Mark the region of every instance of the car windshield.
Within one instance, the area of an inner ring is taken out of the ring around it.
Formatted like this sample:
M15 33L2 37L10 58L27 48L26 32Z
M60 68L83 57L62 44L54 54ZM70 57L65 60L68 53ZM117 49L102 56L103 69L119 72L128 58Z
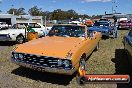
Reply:
M15 29L25 29L23 28L27 27L28 24L26 23L16 23L18 24L14 24L12 28Z
M51 30L50 30L48 35L51 36L57 36L70 37L84 37L85 33L85 27L79 26L66 26L60 25L58 26L53 26Z
M109 23L107 22L95 22L94 25L97 26L109 26Z

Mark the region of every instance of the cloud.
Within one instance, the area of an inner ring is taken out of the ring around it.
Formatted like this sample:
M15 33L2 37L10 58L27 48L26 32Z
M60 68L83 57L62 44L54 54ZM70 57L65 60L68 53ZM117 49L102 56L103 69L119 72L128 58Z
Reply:
M83 0L81 1L90 2L109 2L113 0Z

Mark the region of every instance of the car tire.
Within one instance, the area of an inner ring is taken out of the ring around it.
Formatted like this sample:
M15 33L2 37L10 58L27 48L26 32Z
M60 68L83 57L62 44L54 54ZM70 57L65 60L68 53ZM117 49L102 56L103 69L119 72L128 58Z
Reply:
M99 41L97 45L98 46L96 46L94 51L98 51L99 49Z
M77 83L80 85L84 85L86 81L85 77L81 76L80 75L77 79Z
M84 71L85 69L85 65L86 61L85 63L85 58L82 58L81 60L80 58L79 67L83 68Z
M21 44L25 41L23 40L25 40L23 35L20 35L16 37L16 43Z
M76 80L79 85L83 85L85 82L85 78L81 75L80 74L78 71L76 75ZM79 68L83 69L84 71L85 69L85 58L83 56L80 60L79 64Z

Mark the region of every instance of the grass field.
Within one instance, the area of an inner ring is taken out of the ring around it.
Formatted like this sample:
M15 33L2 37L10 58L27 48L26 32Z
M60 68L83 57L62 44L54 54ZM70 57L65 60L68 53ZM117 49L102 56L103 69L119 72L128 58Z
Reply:
M132 87L131 83L127 84L87 84L83 86L79 86L76 82L76 78L73 76L67 76L54 74L48 73L44 73L28 69L20 67L12 63L11 63L10 59L11 55L10 53L12 49L15 45L13 44L0 43L0 87L3 88L55 88L53 87L61 88L65 87L72 88L132 88ZM128 30L119 30L119 37L116 39L108 38L110 39L101 40L100 43L100 49L97 51L92 53L92 55L88 58L86 66L87 74L128 74L131 76L132 71L128 61L127 58L126 53L125 53L122 41L123 36L127 34L128 32Z

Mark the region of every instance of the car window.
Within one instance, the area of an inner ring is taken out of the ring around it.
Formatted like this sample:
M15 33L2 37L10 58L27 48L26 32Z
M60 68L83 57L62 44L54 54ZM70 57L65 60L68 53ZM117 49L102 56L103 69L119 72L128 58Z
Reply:
M33 23L29 23L28 27L29 26L33 28L35 27L35 24Z
M94 25L97 26L109 26L109 23L107 22L95 22Z
M127 23L127 21L121 21L118 23Z
M33 28L41 28L41 26L36 23L30 23L29 26Z
M50 30L48 35L51 36L57 36L70 37L84 37L85 33L85 27L79 26L67 26L63 25L65 26L53 26L51 30Z
M36 27L34 28L41 28L41 26L37 24L33 25Z
M26 23L16 23L18 24L14 24L12 28L17 29L22 29L28 26L27 25Z

